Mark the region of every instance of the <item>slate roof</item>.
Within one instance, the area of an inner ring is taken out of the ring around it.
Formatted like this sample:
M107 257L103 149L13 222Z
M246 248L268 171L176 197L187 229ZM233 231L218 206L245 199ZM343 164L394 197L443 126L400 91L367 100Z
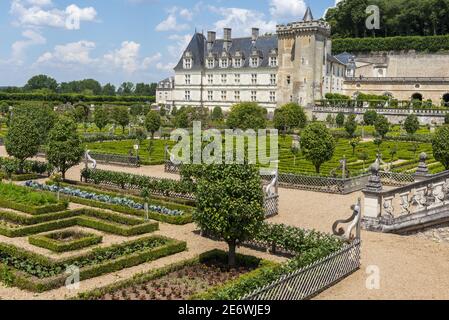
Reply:
M337 58L342 63L346 65L348 65L354 57L353 55L347 52L343 52L343 53L336 55L335 58Z
M205 64L206 57L210 52L216 55L217 58L220 58L223 52L227 52L233 58L238 50L245 58L242 68L249 67L250 60L253 50L258 50L262 56L262 60L259 67L268 67L270 52L274 49L278 49L278 38L276 34L259 36L254 44L251 37L239 38L233 38L232 43L228 51L225 51L224 46L224 39L217 39L214 43L210 51L207 50L207 41L203 34L196 33L184 52L190 51L193 56L193 61L192 70L197 70L202 68ZM175 68L175 71L179 70L183 70L183 60L184 54ZM216 69L220 68L218 64L216 64Z

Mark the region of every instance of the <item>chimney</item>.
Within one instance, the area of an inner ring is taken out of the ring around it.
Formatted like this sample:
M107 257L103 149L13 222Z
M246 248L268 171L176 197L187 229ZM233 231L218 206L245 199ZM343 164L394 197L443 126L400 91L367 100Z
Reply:
M207 46L208 50L211 50L213 45L216 40L216 32L212 31L209 31L207 34Z
M227 51L231 47L232 41L232 29L230 28L224 28L224 43L223 45L225 50Z
M252 28L252 40L253 44L256 42L259 36L259 28Z

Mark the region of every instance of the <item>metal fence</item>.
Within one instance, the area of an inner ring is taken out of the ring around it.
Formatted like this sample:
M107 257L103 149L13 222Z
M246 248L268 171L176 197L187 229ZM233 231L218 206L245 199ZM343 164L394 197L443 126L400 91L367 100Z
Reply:
M180 165L175 164L168 160L166 160L165 163L164 171L167 173L177 174L180 173Z
M111 164L115 164L129 166L136 167L140 166L139 156L116 155L118 154L104 154L100 153L90 152L91 157L95 159L98 163Z
M279 195L273 195L275 196L265 197L264 201L265 217L268 218L272 217L279 214Z
M358 239L353 242L346 245L340 250L308 266L288 274L284 275L279 279L265 286L258 289L242 298L242 300L302 300L309 299L315 296L351 274L360 268L361 241Z
M379 174L382 184L388 186L399 187L410 184L415 182L415 178L414 175L405 173L391 172L386 172L380 171Z

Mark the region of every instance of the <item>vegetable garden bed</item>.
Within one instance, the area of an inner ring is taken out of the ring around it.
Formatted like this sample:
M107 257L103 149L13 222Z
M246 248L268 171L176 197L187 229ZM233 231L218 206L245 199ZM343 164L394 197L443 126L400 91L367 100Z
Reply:
M54 260L11 245L0 244L0 280L8 285L10 285L34 292L42 292L60 287L65 284L67 277L64 273L68 267L74 266L80 268L80 280L84 280L130 267L183 251L186 249L186 243L160 236L152 236L105 248L95 249L90 252L83 255L61 260Z
M72 251L80 249L91 246L96 244L101 243L103 237L95 234L82 232L78 231L69 230L65 231L55 232L43 235L38 235L29 237L29 243L36 246L40 247L45 248L51 251L60 253L63 252Z

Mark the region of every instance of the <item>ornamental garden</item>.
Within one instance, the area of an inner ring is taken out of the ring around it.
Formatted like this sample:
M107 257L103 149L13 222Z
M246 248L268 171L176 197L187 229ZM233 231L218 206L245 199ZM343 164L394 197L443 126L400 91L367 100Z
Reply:
M122 170L127 163L115 164L115 170L97 168L84 158L86 150L99 155L135 157L140 165L161 165L167 161L167 152L175 143L168 138L174 128L190 128L193 121L200 121L205 129L251 129L278 128L279 172L330 177L342 175L341 160L345 160L347 171L344 175L355 176L365 173L379 155L386 171L414 173L421 153L426 152L430 172L441 172L449 167L449 151L445 144L449 135L449 129L443 126L434 133L411 117L402 126L394 126L372 109L363 125L350 116L340 116L322 123L308 118L300 106L292 104L281 107L271 119L256 103L243 103L235 106L226 114L219 107L212 111L188 108L169 110L154 108L133 101L133 105L102 105L66 104L54 107L36 102L2 107L1 142L5 152L0 160L0 277L3 286L20 289L29 294L45 295L51 292L61 293L58 298L117 300L228 299L248 299L267 292L268 288L309 271L314 264L331 263L336 256L340 265L351 264L350 272L359 266L359 243L336 236L270 222L265 216L265 185L260 176L258 163L237 165L181 165L179 177L170 179L127 173ZM300 298L308 298L331 284L324 282ZM122 274L121 281L105 281L107 275ZM341 278L347 273L329 267L327 272L338 273ZM66 173L75 168L79 169L76 179ZM314 276L336 280L326 273ZM346 258L341 255L349 250L357 250ZM83 289L83 283L91 283L90 289Z

